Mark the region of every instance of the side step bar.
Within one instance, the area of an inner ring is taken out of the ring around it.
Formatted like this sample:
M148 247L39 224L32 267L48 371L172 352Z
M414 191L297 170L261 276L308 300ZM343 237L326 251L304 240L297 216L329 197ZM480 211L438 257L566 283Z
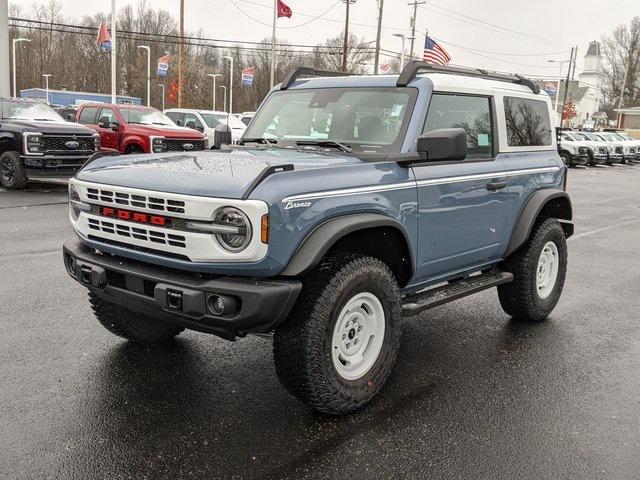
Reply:
M479 292L503 284L513 282L513 274L507 272L493 271L460 280L406 297L403 302L403 316L408 317L416 315L424 311L435 307Z

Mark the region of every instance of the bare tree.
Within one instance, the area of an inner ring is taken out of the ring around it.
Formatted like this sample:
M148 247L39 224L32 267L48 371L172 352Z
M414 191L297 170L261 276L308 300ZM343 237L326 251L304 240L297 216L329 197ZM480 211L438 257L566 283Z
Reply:
M629 25L620 25L607 37L603 41L603 67L604 79L602 88L604 96L603 108L611 118L613 110L617 107L623 82L626 74L626 79L622 105L638 105L640 101L640 16L633 18Z
M350 33L348 40L347 71L351 73L364 73L366 70L366 64L373 59L373 52L369 44L364 41L364 38L359 39L354 35ZM335 37L329 38L322 47L318 46L315 52L315 60L323 67L332 70L340 70L342 67L342 61L344 37L344 33Z

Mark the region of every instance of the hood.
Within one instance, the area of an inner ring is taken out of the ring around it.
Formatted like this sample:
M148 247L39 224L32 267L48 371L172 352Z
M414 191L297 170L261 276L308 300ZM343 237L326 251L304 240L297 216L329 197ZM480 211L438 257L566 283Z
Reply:
M178 138L201 139L205 136L200 132L189 128L177 126L162 126L135 124L127 124L127 129L136 131L148 136L163 136L167 138Z
M16 120L6 119L1 122L7 125L12 125L26 132L39 132L49 134L60 134L64 135L73 134L92 134L96 132L94 130L78 123L66 122L42 122L23 120Z
M292 165L295 170L332 167L362 163L355 157L315 152L303 152L298 150L273 149L269 150L233 149L222 151L175 152L175 153L115 156L99 158L86 165L76 176L80 180L110 185L179 194L237 199L246 197L270 167Z

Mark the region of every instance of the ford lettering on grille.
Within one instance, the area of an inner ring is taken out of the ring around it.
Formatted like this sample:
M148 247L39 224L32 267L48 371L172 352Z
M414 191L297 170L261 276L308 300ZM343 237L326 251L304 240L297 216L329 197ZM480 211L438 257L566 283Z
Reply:
M139 223L148 224L159 226L170 226L170 220L162 216L149 214L145 213L107 207L101 207L101 212L102 216L116 218L123 220Z

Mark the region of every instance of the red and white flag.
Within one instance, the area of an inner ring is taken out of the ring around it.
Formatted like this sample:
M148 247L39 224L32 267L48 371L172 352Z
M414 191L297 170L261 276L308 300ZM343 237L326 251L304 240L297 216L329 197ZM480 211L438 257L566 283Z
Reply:
M107 52L111 51L111 38L108 30L105 24L101 20L98 30L97 38L96 40L99 45L102 52Z
M278 18L283 17L291 18L292 14L292 11L290 7L286 5L283 1L279 0L277 0L277 16Z

